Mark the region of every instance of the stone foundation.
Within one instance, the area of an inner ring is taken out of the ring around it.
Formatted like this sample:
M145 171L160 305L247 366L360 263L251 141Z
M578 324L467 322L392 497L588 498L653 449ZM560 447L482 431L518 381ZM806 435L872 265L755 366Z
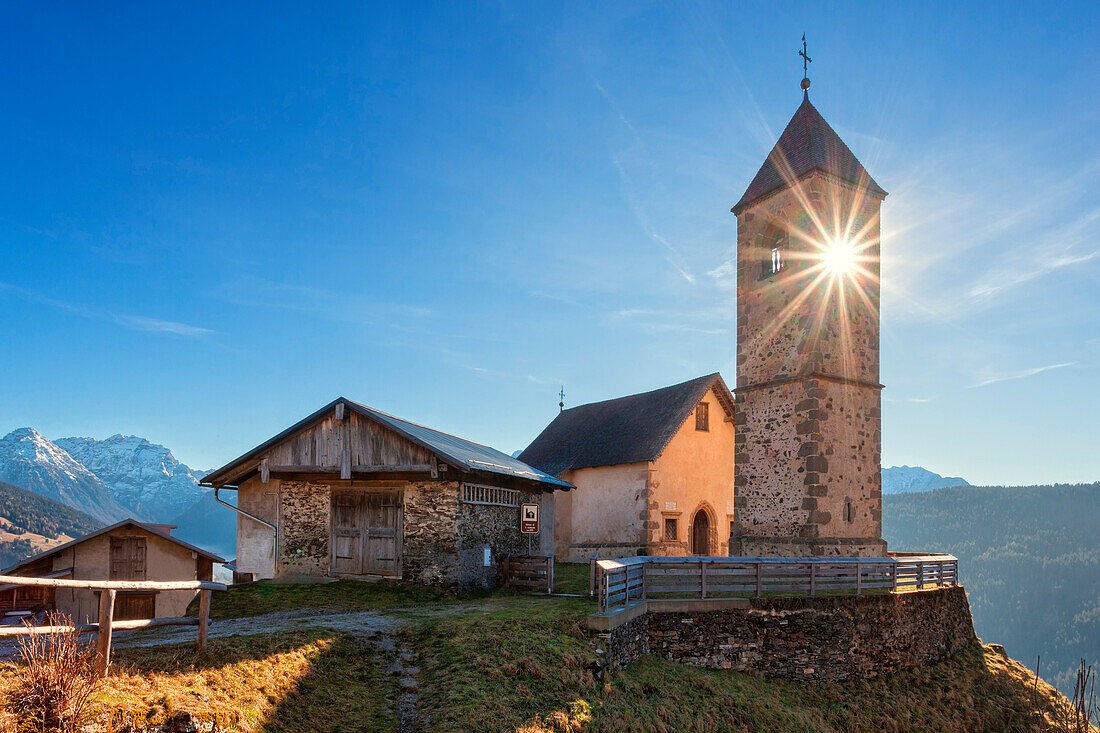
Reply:
M837 538L823 537L813 538L767 537L747 535L733 540L733 555L764 557L884 557L888 554L885 540L874 538Z
M752 599L749 608L699 612L647 612L601 635L605 665L613 669L628 664L647 652L688 664L811 681L833 681L871 677L908 667L938 661L976 640L969 605L962 586L907 593L841 597Z

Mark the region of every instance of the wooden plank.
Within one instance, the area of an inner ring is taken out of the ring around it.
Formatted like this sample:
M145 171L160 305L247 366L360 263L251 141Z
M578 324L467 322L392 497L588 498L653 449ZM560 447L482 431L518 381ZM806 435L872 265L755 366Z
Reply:
M100 597L96 651L95 670L98 676L102 677L106 675L109 663L111 644L113 612L116 593L115 589L106 589L101 592Z
M172 581L168 582L154 581L119 581L97 580L71 580L47 578L36 578L17 576L0 576L0 583L18 586L39 587L128 590L200 590L205 588L211 590L226 590L227 586L221 583L209 581Z
M98 632L99 624L85 624L73 626L8 626L0 627L0 637L12 637L62 633L75 631L81 633ZM164 617L164 618L129 620L112 620L111 630L131 630L151 627L175 625L198 626L198 619L186 617Z
M260 466L261 484L268 484L270 480L270 466L267 456L260 460Z
M206 650L212 591L204 589L200 593L200 597L197 639L197 649L200 653Z
M421 464L416 464L367 465L359 464L352 466L353 473L371 474L386 473L411 472L422 472L431 474L431 464L425 463Z

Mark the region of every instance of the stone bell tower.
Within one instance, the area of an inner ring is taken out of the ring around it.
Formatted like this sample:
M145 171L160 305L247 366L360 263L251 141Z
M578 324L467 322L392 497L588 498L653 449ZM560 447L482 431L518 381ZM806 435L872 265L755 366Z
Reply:
M808 99L809 79L803 79L804 100L733 211L737 218L737 328L735 514L730 545L732 554L795 556L883 556L887 548L881 532L881 399L879 378L880 204L886 195Z

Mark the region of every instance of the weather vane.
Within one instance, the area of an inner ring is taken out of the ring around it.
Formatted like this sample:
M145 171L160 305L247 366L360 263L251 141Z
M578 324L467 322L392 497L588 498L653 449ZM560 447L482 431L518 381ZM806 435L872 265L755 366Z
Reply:
M559 410L563 412L564 406L564 398L565 396L563 384L559 393Z
M810 81L808 77L808 64L812 62L812 60L807 54L807 48L805 32L802 37L803 48L799 53L803 60L804 70L804 77L801 82L801 87L804 92L804 96L808 98L808 90L810 86Z

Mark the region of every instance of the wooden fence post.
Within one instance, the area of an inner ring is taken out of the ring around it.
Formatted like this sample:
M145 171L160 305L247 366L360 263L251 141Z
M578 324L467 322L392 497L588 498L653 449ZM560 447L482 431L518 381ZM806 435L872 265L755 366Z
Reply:
M700 599L706 599L706 565L705 561L700 561Z
M97 643L96 672L98 676L102 677L106 675L109 664L114 604L116 591L112 589L106 589L100 591L99 616L98 620Z
M210 611L212 592L211 590L204 589L200 591L199 615L199 619L197 639L197 648L199 652L205 651L207 642L207 635Z
M816 563L810 563L809 595L812 597L816 595L815 581L816 579Z
M596 561L596 557L592 556L590 559L590 595L595 595L597 588Z
M898 592L897 575L897 562L896 560L891 564L891 569L892 591L896 593Z
M550 554L547 559L548 588L547 590L548 594L553 594L554 576L554 555Z
M762 594L762 582L761 563L756 561L755 565L756 575L755 579L756 583L755 598L761 598Z
M861 595L862 591L862 581L861 564L858 560L856 563L856 594L857 596Z
M918 572L919 590L924 588L924 561L918 561Z

